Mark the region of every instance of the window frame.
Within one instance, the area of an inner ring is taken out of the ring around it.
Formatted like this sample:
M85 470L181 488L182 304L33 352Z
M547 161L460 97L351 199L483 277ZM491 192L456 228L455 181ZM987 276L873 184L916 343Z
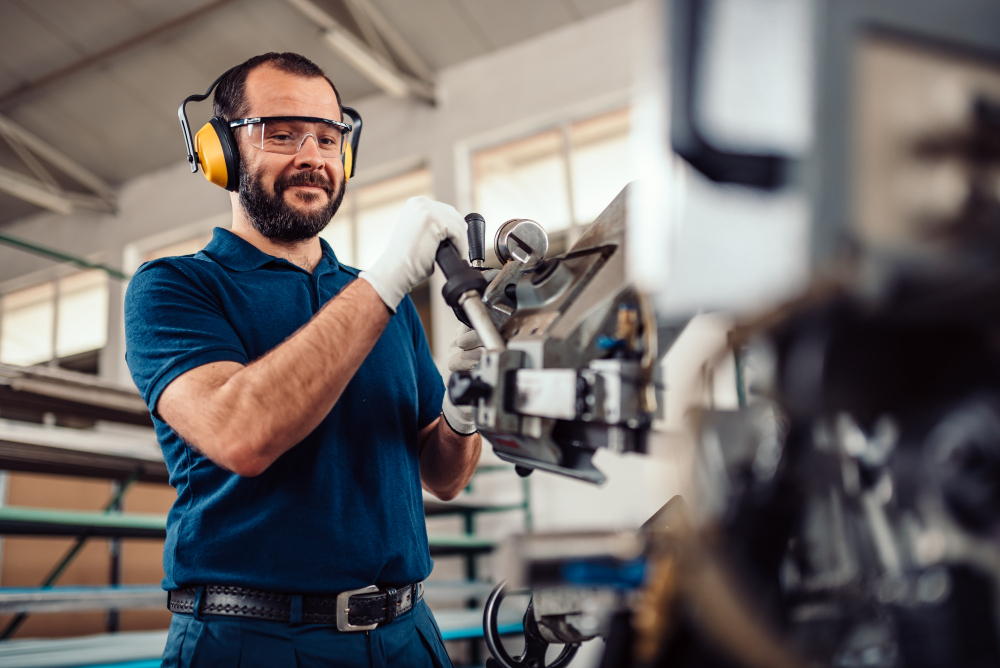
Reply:
M5 281L0 284L0 347L2 347L3 324L5 317L4 299L8 294L52 284L52 296L45 300L52 308L52 319L49 346L50 358L41 360L28 366L45 365L51 367L59 367L61 361L70 360L94 352L100 353L108 344L111 338L111 298L112 292L110 282L114 278L104 275L107 303L103 318L103 325L105 329L104 344L97 348L59 356L59 327L60 303L63 298L72 296L75 292L66 292L60 289L61 282L72 277L91 272L104 272L99 269L89 269L63 263ZM104 261L104 253L99 253L87 259L99 264ZM14 364L1 359L0 364Z
M470 136L454 144L454 160L457 208L461 211L469 212L474 210L475 195L474 170L474 159L477 152L497 147L550 130L557 129L562 133L562 165L566 175L566 194L570 218L569 227L556 233L567 237L566 249L570 248L586 226L578 223L573 190L570 129L573 124L626 108L633 114L636 102L631 91L612 94L505 125L480 134ZM492 248L492 239L487 239L487 249Z

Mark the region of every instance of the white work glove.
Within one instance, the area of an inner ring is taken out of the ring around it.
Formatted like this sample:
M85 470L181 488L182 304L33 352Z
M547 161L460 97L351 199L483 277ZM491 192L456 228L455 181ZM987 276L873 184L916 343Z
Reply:
M459 322L456 329L455 338L449 346L449 356L448 369L453 372L470 370L478 364L485 352L485 348L477 333L463 323Z
M433 272L437 247L445 238L449 237L463 258L468 258L467 223L454 207L421 196L408 199L394 228L388 247L372 267L360 273L360 278L368 281L393 313L406 294L429 277Z
M456 337L449 346L449 360L448 367L450 372L470 370L476 366L486 351L476 332L460 322L456 331ZM453 430L461 434L470 434L476 432L476 424L474 418L474 406L454 406L446 392L442 409L446 420Z

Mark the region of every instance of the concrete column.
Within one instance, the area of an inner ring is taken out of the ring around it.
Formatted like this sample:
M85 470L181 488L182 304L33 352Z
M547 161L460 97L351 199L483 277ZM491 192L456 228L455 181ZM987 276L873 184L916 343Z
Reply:
M132 386L132 380L125 362L125 340L123 310L124 299L127 282L113 278L108 278L108 289L107 342L100 353L99 362L99 373L100 377L128 386ZM111 260L107 263L116 266L120 265L123 255L123 247L120 243L108 249L107 257Z

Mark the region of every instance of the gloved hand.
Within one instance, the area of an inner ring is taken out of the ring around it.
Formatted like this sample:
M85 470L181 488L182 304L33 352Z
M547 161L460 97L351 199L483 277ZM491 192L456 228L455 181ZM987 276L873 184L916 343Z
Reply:
M467 226L463 218L452 206L421 196L408 199L394 228L388 247L372 267L360 273L360 277L370 283L385 303L394 313L404 296L433 273L436 251L441 241L449 237L463 258L468 256Z
M467 371L476 366L486 351L476 332L460 322L456 331L456 337L449 346L449 360L448 367L450 371ZM474 406L455 406L451 402L446 392L442 410L446 420L453 430L461 434L472 434L477 430L474 418Z
M485 352L485 348L478 335L475 331L459 321L456 329L455 338L449 346L449 359L448 366L450 372L471 370L477 365Z

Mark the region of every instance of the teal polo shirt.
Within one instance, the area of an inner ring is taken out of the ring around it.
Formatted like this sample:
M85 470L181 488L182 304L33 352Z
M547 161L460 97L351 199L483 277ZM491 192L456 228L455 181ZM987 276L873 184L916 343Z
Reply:
M165 590L200 584L228 584L288 593L334 593L374 584L397 587L427 578L431 569L421 493L417 433L440 415L444 385L431 356L419 316L407 296L335 405L316 429L257 477L241 477L219 466L185 442L154 410L164 387L186 371L211 362L228 361L249 364L290 337L358 275L358 270L340 264L328 244L321 240L323 256L312 274L281 258L271 257L226 229L216 228L209 246L194 255L159 259L142 265L130 282L125 299L126 359L133 378L151 412L177 499L169 512L164 552Z

